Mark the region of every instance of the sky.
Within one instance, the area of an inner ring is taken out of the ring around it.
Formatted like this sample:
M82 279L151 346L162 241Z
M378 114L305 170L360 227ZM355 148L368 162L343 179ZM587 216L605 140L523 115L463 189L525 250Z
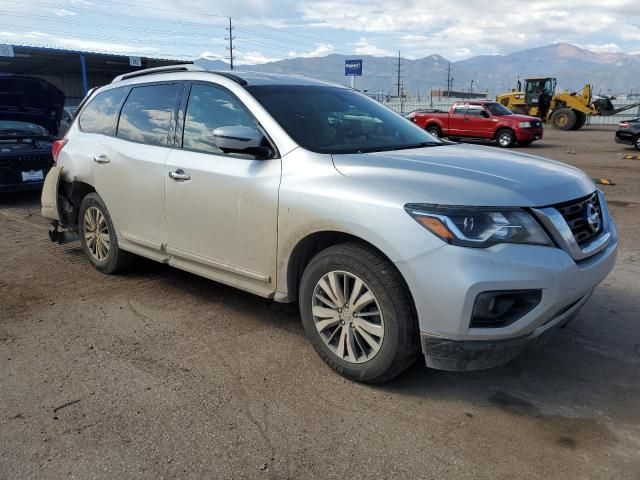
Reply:
M561 42L566 42L598 52L620 52L640 55L640 0L494 0L490 2L455 0L326 0L315 1L297 0L132 0L131 4L125 0L0 0L0 44L34 45L61 48L180 59L223 59L228 56L228 17L232 18L235 62L251 64L302 56L311 57L332 54L394 56L400 51L404 58L420 58L436 53L452 61L483 54L499 54Z

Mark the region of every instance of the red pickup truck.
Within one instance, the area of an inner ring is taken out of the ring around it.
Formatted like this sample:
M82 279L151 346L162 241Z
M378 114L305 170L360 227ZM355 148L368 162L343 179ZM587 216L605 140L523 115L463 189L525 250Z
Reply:
M429 110L417 110L408 114L407 118L433 135L438 137L491 139L496 141L499 146L505 148L513 146L517 143L524 146L543 138L543 128L541 120L537 117L515 114L499 103L491 101L462 101L453 103L448 112Z

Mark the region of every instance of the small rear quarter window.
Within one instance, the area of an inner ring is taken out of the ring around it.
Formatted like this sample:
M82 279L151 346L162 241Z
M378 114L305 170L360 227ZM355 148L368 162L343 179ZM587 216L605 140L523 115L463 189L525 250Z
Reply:
M115 88L97 94L82 111L79 120L80 129L84 132L89 133L96 133L108 135L115 135L118 112L127 92L126 88Z

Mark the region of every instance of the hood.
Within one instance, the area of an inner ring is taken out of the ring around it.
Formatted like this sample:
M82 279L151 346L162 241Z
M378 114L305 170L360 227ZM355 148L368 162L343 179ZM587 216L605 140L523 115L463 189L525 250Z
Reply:
M43 80L31 77L21 76L0 76L0 120L31 122L42 126L48 130L51 135L57 136L66 96L55 86Z
M592 180L582 171L562 163L529 155L500 150L493 147L469 145L447 145L399 151L341 155L333 155L335 168L345 176L411 192L417 195L415 203L423 202L445 205L540 207L575 199L587 195L595 190Z
M535 117L526 115L517 114L513 114L505 117L503 118L507 118L515 122L541 122L541 120L539 117Z

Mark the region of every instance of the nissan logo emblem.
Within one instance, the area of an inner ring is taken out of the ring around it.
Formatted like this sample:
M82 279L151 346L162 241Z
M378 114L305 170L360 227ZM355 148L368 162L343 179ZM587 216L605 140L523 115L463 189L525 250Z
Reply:
M601 224L601 217L599 212L595 206L591 203L586 204L586 219L589 226L593 232L597 232L600 228Z

